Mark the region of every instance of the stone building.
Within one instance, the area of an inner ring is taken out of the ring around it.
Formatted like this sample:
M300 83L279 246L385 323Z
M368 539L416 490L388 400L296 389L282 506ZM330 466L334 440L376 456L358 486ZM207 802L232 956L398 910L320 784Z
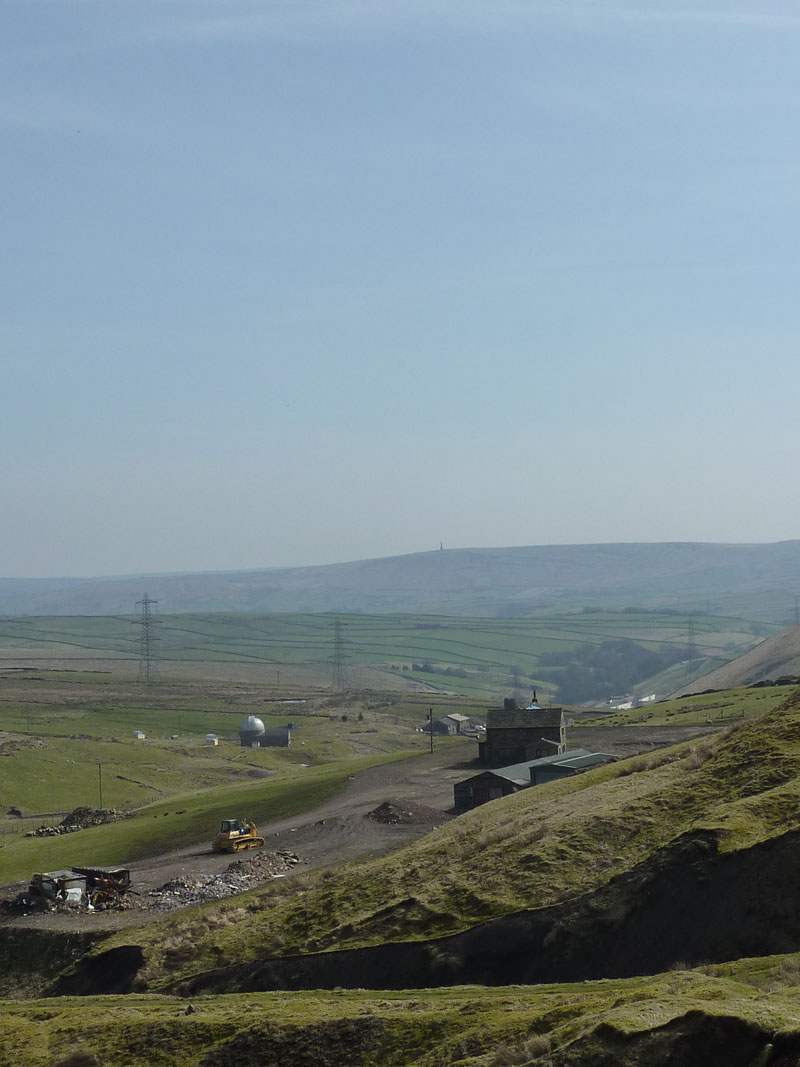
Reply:
M503 709L491 709L487 715L485 740L479 742L479 757L482 764L491 767L501 767L563 753L566 749L566 738L564 716L562 707L541 708L536 702L518 709L513 701L506 701Z

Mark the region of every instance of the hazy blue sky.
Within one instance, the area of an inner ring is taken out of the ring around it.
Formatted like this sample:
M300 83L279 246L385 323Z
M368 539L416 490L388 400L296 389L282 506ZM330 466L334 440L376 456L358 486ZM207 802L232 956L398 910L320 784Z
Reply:
M0 575L31 577L254 567L339 561L445 547L644 540L771 541L800 536L800 499L796 491L800 313L800 3L411 0L257 0L0 0L2 450Z

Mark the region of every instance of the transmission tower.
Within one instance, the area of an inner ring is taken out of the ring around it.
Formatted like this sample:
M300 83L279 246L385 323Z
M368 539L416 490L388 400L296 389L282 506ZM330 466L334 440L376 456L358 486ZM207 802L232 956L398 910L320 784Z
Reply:
M341 691L346 688L345 681L345 665L344 640L342 636L342 626L341 621L337 618L334 622L334 647L332 661L332 686L335 691Z
M141 629L140 638L140 657L137 681L149 683L158 677L158 673L155 656L157 640L156 635L156 623L152 616L151 608L158 603L145 593L143 599L136 602L136 607L141 607L139 623Z
M690 673L693 673L697 664L698 654L695 630L695 625L694 618L690 617L688 623L688 656Z

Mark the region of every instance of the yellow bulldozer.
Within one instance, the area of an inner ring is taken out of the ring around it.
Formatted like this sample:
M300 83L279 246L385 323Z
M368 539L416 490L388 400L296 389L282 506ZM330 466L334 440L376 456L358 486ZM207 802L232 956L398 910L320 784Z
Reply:
M249 849L255 849L264 847L264 838L259 836L257 828L253 822L247 819L227 819L222 821L220 831L212 844L213 851L227 853L233 853Z

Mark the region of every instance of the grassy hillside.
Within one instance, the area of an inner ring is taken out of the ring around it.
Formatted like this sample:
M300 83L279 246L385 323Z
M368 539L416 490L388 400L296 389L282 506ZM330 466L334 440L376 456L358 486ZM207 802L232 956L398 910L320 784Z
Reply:
M656 855L679 838L700 832L712 835L720 853L746 849L800 824L800 695L796 693L779 709L729 732L606 767L574 778L523 792L467 813L415 844L387 857L256 891L246 897L176 918L136 936L147 957L146 975L151 987L175 982L184 967L194 972L213 965L337 948L443 936L505 914L556 905L594 891ZM175 965L180 944L193 946L189 960ZM125 943L125 934L113 943Z
M763 715L777 708L796 687L792 685L774 685L770 686L745 686L649 703L629 710L616 710L592 717L590 711L581 716L580 725L610 727L640 725L649 726L699 726L708 725L718 727L738 723L743 719Z
M768 961L748 961L733 968L678 971L650 978L513 989L462 988L374 994L367 992L253 994L207 998L192 1002L190 1014L186 1002L149 995L94 998L91 1012L82 998L0 1003L0 1067L87 1067L124 1062L129 1067L285 1067L443 1067L447 1064L481 1067L539 1064L556 1067L614 1064L623 1067L646 1067L670 1063L690 1067L724 1064L729 1067L793 1063L800 1036L797 957L777 957Z
M670 677L670 688L736 656L773 631L770 626L736 618L706 617L691 619L686 614L595 613L500 620L411 615L165 615L158 618L157 668L164 680L205 677L258 681L273 694L298 686L331 687L335 621L340 621L345 680L350 688L436 690L483 698L517 690L527 695L532 687L552 696L561 677L560 667L545 666L557 655L600 646L609 641L634 641L654 652L668 652L681 662ZM11 667L59 666L66 669L138 672L139 634L135 616L82 616L0 620L0 664ZM690 624L695 636L697 658L690 663L688 649ZM649 681L642 679L641 690L648 690Z

